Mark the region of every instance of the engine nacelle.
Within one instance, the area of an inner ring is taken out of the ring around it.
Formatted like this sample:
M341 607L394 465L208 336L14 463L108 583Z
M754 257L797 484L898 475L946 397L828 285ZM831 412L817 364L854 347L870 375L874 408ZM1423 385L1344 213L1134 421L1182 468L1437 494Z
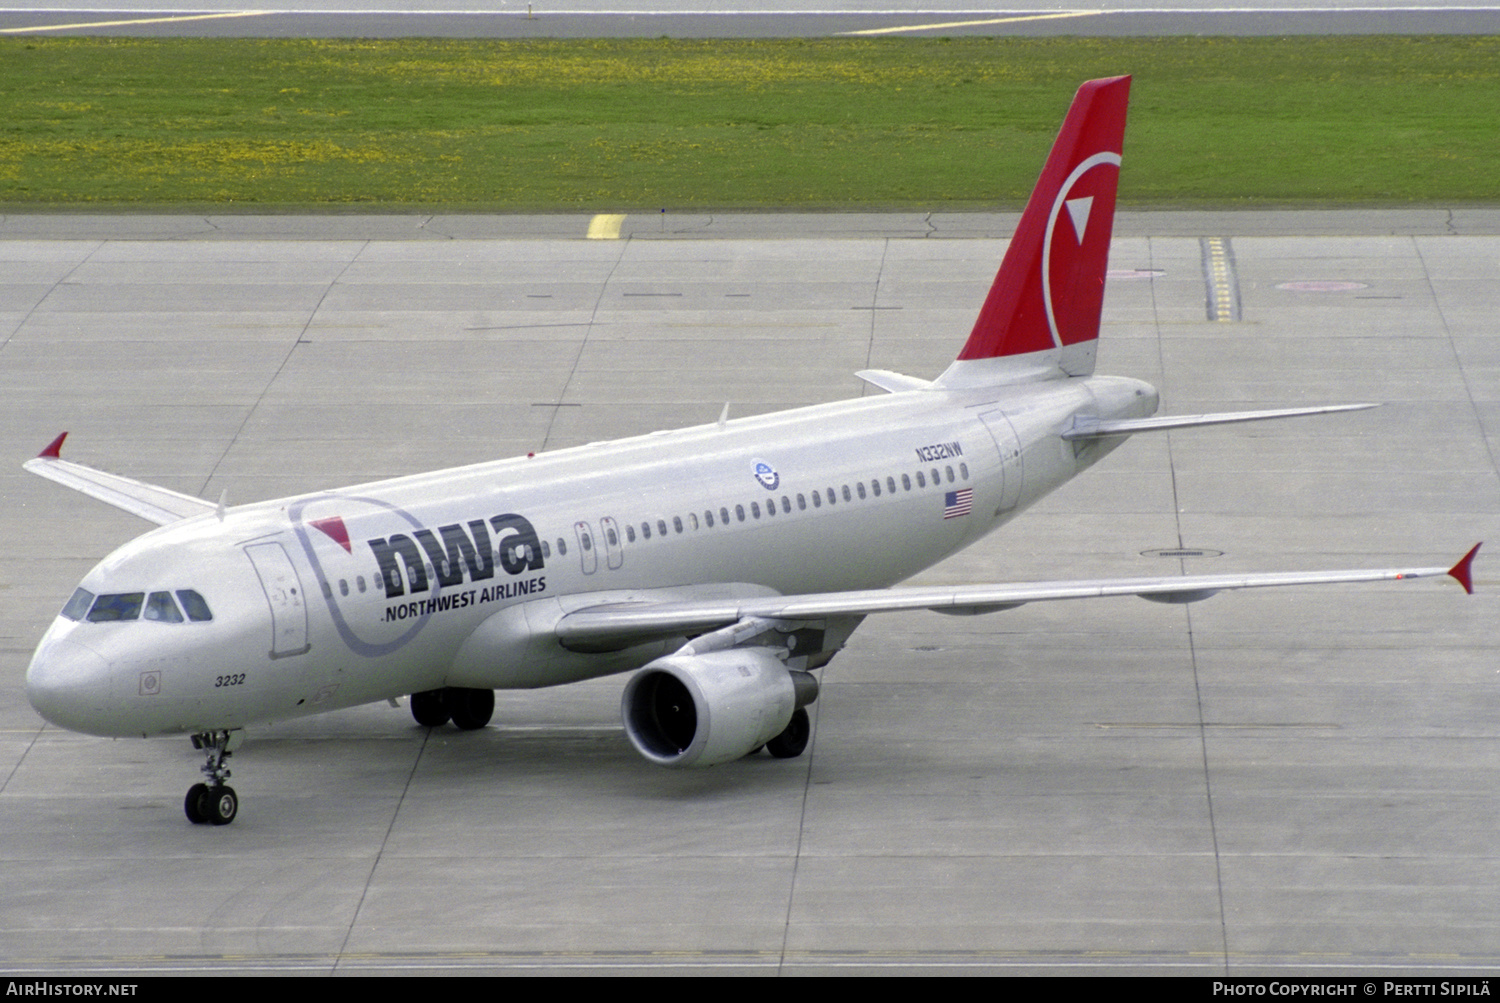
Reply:
M651 761L668 767L707 767L741 758L784 731L797 707L810 703L817 693L816 680L805 672L791 672L770 648L746 647L663 657L648 664L627 683L622 699L622 715L627 735L638 750Z

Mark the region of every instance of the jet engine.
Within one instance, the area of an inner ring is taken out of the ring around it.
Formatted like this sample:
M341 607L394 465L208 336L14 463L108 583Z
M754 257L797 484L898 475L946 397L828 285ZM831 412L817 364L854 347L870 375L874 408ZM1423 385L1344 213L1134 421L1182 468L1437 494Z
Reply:
M627 683L622 699L622 715L627 734L639 752L651 761L668 767L707 767L741 758L785 732L799 709L817 698L817 682L809 673L789 670L771 647L743 647L689 654L672 654L649 663Z

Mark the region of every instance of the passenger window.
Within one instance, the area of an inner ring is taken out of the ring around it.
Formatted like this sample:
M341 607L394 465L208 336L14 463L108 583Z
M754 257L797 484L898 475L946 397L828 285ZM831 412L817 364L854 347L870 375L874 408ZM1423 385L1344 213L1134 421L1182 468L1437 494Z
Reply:
M798 492L797 499L798 510L806 510L806 503L804 495Z
M768 501L766 507L766 513L768 517L774 517L777 510L775 498L773 498Z
M565 556L567 552L566 540L563 538L558 538L557 545L559 556Z
M649 522L644 521L641 525L641 531L644 539L648 540L651 539L652 533Z
M760 508L758 502L752 502L751 507L751 514L753 518L757 520L761 518Z
M946 478L949 483L953 483L956 479L953 467L949 464L946 468Z
M705 510L704 519L707 527L712 529L715 524L714 516L711 510Z
M586 532L580 534L581 545L584 551L590 551L592 547L591 535Z
M903 490L908 491L912 489L911 481L909 475L903 473L902 478L902 482Z
M961 478L965 480L969 479L969 472L966 463L960 463L960 472Z
M138 619L145 599L145 593L100 595L94 603L87 618L90 622L111 622Z
M189 620L195 622L205 622L213 620L213 616L207 604L200 594L194 590L186 589L176 591L177 598L186 612Z
M698 517L694 512L689 514L690 525L693 531L697 531L700 527Z
M933 486L937 486L941 484L941 479L939 470L935 467L931 470L931 478Z
M347 597L349 594L349 590L347 580L341 579L339 583L339 589L341 597ZM153 594L152 599L154 600L156 594Z
M812 494L812 500L814 508L820 508L822 504L822 498L819 492L814 491ZM799 502L800 500L800 494L799 496Z
M332 585L326 580L321 580L321 589L326 600L327 599L331 599L333 594Z
M667 534L667 528L665 520L659 519L657 525L660 536L665 537Z
M632 543L636 542L636 533L633 525L626 525L626 532L627 542Z
M151 592L144 611L144 619L154 621L174 623L179 623L183 621L183 617L168 592Z
M94 600L94 594L83 588L77 588L61 612L61 616L73 621L81 621Z
M680 516L674 516L673 523L674 532L680 535L683 531L683 523Z
M727 526L730 521L727 507L721 507L720 512L720 518L722 523Z
M870 487L873 494L877 498L881 496L881 488L879 478L874 478L870 483ZM861 488L861 497L863 497L863 492Z
M745 511L742 505L736 504L735 510L738 521L743 522L745 521Z
M791 503L788 496L782 496L781 500L782 510L783 514L790 514L791 510Z
M606 527L607 542L610 547L618 546L619 540L616 531L613 527Z
M896 493L896 488L895 481L893 477L888 476L886 482L889 493L894 494Z
M362 575L361 576L357 576L356 581L357 588L360 593L364 593L367 589L365 580ZM544 541L542 545L545 553L547 546Z
M827 500L830 506L836 504L836 495L833 488L831 487L826 489Z
M926 484L923 472L919 471L916 474L916 481L918 488L925 488Z

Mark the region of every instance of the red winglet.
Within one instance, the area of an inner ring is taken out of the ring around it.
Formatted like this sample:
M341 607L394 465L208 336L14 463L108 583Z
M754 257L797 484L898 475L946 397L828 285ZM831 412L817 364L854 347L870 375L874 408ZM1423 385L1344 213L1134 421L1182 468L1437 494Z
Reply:
M1471 566L1475 556L1482 545L1482 543L1476 543L1474 547L1449 570L1448 574L1460 583L1464 588L1467 594L1473 594Z
M69 433L65 431L49 444L38 456L37 458L60 459L60 451L65 439Z

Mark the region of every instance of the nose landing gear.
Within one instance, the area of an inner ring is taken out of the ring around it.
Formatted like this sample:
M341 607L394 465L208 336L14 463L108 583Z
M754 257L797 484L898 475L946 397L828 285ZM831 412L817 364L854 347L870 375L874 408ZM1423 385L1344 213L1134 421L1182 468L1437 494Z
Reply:
M236 818L238 809L238 795L225 781L232 775L225 762L242 740L244 734L237 729L197 733L191 736L194 749L206 751L207 762L200 768L209 782L194 784L187 793L184 803L185 814L191 823L198 824L228 825Z

